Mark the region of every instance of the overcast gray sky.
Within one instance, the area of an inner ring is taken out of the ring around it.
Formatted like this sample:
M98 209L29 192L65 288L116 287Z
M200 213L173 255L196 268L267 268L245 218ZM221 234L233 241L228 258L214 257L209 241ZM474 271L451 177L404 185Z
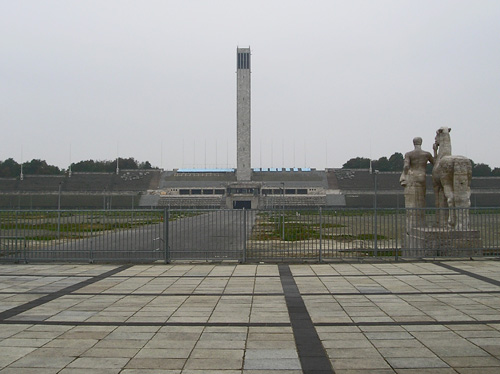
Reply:
M176 167L234 167L236 162L236 47L252 47L252 167L339 167L350 158L360 156L374 158L412 150L412 138L421 135L424 149L431 151L436 129L442 126L451 127L453 152L494 167L500 167L500 1L470 0L367 1L299 0L206 1L48 0L1 0L0 5L0 117L3 141L0 150L0 161L12 157L19 162L39 158L65 169L70 163L88 159L105 160L129 156L168 169Z

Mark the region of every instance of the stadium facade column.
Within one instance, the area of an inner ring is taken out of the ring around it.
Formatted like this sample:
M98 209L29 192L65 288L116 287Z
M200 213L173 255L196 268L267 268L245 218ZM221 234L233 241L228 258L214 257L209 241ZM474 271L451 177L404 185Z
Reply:
M236 176L238 181L251 181L251 91L250 48L237 48L237 165Z

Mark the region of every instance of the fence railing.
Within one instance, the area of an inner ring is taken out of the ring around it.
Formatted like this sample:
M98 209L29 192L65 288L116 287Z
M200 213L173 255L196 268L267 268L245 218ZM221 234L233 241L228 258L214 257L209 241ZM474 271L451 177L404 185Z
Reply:
M64 210L30 211L0 211L0 260L29 261L115 261L148 262L165 259L165 246L161 244L164 211L128 210L94 210L88 211L78 210L62 211Z
M17 261L161 262L198 260L209 261L235 260L240 262L253 261L291 261L296 260L325 261L348 258L366 258L391 259L429 257L500 256L500 208L490 208L442 210L430 209L329 209L313 208L297 210L278 209L262 210L173 210L169 209L149 210L90 210L0 211L0 261Z

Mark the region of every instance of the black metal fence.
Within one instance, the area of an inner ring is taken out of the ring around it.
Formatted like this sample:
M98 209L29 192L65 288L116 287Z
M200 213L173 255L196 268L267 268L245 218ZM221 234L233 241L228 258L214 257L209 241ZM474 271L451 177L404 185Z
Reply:
M500 256L500 209L493 208L441 210L431 209L328 209L315 208L296 210L275 209L271 210L132 210L0 210L0 261L21 262L51 261L120 262L161 262L198 260L209 261L233 260L243 262L272 261L324 261L353 258L371 258L395 260L402 258Z

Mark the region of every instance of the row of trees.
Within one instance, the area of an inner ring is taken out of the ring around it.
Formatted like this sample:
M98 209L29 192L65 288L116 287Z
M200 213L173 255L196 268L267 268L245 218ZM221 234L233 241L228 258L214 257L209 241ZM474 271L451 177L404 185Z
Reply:
M116 171L117 163L117 159L100 161L88 160L71 164L71 172L112 172ZM23 173L27 175L52 175L65 174L67 170L56 167L58 166L48 165L46 161L38 159L34 159L23 163ZM382 171L391 171L398 172L403 170L404 158L401 153L396 152L388 158L384 157L371 161L371 165L372 169ZM0 177L18 177L21 172L21 165L11 158L4 161L0 161ZM118 158L118 164L120 169L155 169L149 161L139 162L133 158ZM500 176L500 168L491 169L489 165L481 163L475 164L472 160L473 168L473 176ZM356 157L349 160L343 165L342 169L366 169L370 168L370 158ZM430 174L432 170L432 165L428 165L427 172Z
M402 171L404 164L404 156L400 153L394 153L390 158L384 157L379 158L379 160L375 160L371 161L371 165L372 169L382 171ZM357 157L349 160L343 165L343 169L366 169L370 168L370 159L361 157Z
M68 171L52 165L48 165L45 160L35 159L22 163L22 170L24 175L60 175L65 173ZM72 172L112 172L116 171L117 163L117 159L113 160L97 161L93 160L81 161L77 163L72 163L70 168ZM0 161L0 177L9 178L18 177L21 173L21 164L17 163L14 159L10 158L4 161ZM136 161L134 158L118 158L118 164L120 169L154 169L149 161L141 162Z
M56 166L48 165L46 161L37 159L30 160L32 161L23 163L23 174L48 175L56 175L62 173L60 169ZM16 177L20 175L21 171L21 165L11 158L10 158L2 162L0 160L0 177Z
M394 171L398 172L403 170L404 162L404 156L400 153L397 152L388 158L386 157L382 157L377 160L372 160L371 165L372 169L382 171ZM493 169L487 164L480 163L476 164L471 160L473 166L472 175L477 177L500 176L500 168L497 167ZM368 158L357 157L349 160L343 165L342 169L366 169L370 168L370 159ZM429 175L432 171L432 165L428 164L427 167L427 172Z
M116 171L117 165L117 160L98 161L90 160L82 161L75 163L71 163L71 170L74 172L112 172ZM149 161L139 162L133 158L118 158L118 164L119 168L128 170L131 169L154 169Z

